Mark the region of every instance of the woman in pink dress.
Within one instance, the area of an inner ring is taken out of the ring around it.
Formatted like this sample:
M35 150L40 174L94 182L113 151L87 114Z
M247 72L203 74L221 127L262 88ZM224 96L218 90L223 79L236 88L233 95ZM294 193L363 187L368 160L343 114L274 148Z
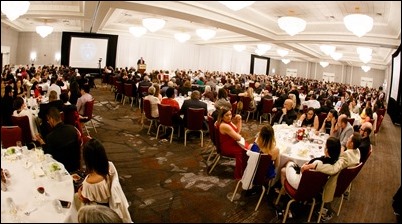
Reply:
M236 163L235 167L234 176L237 180L241 179L247 164L247 160L246 151L247 146L243 147L238 144L238 143L242 138L241 134L240 134L242 126L242 119L240 115L236 115L232 120L232 114L230 109L222 107L219 113L218 118L215 124L219 131L219 142L221 150L222 155L234 158L236 159Z

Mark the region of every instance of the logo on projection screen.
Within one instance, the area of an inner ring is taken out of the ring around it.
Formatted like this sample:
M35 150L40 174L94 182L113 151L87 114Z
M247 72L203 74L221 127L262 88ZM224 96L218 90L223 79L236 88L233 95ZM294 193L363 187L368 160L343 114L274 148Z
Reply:
M80 45L80 54L82 59L86 61L88 61L93 60L96 54L97 50L96 45L94 43L90 42L87 42Z

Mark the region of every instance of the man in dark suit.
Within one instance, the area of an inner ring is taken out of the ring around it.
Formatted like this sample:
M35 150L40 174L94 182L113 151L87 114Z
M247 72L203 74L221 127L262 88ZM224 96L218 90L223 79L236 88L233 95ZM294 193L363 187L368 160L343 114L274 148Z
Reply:
M180 114L184 114L184 124L187 125L187 109L190 108L203 108L204 110L204 114L206 117L207 113L207 104L204 102L200 101L201 94L200 93L198 90L196 90L191 93L191 98L184 101L180 111ZM205 123L204 121L205 125L207 125L206 123ZM208 126L204 126L206 127Z
M359 130L359 132L361 135L362 136L360 146L358 147L360 151L360 162L365 162L365 159L366 161L370 149L371 143L370 139L370 135L372 131L372 124L369 122L364 122L361 126Z
M51 107L48 112L47 119L49 123L53 130L46 136L46 143L43 139L39 134L36 136L43 149L45 153L52 155L54 159L60 162L64 165L68 172L72 172L76 171L80 169L80 163L81 153L80 148L81 142L79 132L71 125L65 124L61 121L60 112L57 108Z
M145 60L144 62L143 58L142 56L139 60L138 58L137 65L141 64L145 64Z
M40 130L43 136L45 136L50 132L51 128L48 123L46 115L47 115L48 111L51 107L55 107L56 108L60 111L62 111L63 107L63 103L62 100L56 98L58 97L56 91L52 90L51 90L49 94L49 102L47 103L43 103L39 104L39 111L38 116L41 120Z
M272 121L271 125L275 125L273 124L276 123L280 124L283 122L284 122L288 125L294 124L293 123L293 121L297 119L297 114L295 110L293 108L293 101L290 99L286 99L284 103L283 108L276 113L273 118Z

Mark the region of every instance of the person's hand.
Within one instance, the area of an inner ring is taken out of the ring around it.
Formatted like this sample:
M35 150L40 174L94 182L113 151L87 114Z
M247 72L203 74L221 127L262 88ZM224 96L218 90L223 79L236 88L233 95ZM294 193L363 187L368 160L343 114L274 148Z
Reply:
M331 123L333 126L336 122L336 120L334 116L331 121Z
M282 108L283 115L284 114L288 113L287 112L287 109L286 108Z
M241 121L241 115L238 114L234 116L236 117L233 118L233 123L237 124L237 123Z
M301 168L301 172L305 172L303 171L308 170L314 168L310 166L313 164L308 164L307 163L303 164L303 166Z
M272 112L276 112L277 110L277 108L273 108L272 111Z

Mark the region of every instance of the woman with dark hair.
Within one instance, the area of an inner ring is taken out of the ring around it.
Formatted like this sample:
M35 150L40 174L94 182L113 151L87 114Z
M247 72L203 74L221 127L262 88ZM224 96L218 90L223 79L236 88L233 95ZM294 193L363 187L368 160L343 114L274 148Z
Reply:
M334 109L332 109L328 112L327 117L324 121L320 129L320 132L330 134L330 129L331 131L332 122L335 125L338 119L338 112Z
M26 90L25 92L24 88L22 84L22 80L21 79L17 79L14 86L14 98L19 97L23 97L23 99L26 95Z
M35 98L37 98L42 95L41 92L41 90L38 82L36 80L31 87L30 94L31 95ZM32 93L33 90L33 95Z
M8 86L5 86L4 96L2 98L1 103L2 115L1 113L2 119L2 125L5 126L12 126L13 124L11 120L11 117L13 113L13 100L14 102L13 93L13 89L11 86L7 85Z
M109 200L111 195L110 188L110 184L111 178L109 174L109 161L104 147L100 141L96 139L91 139L84 145L83 152L83 159L86 166L86 170L87 174L85 178L82 183L82 186L78 189L77 196L80 201L85 204L99 204L103 205L108 206ZM78 208L81 206L78 202Z
M339 111L339 115L345 114L348 117L346 118L351 118L351 116L349 106L349 102L344 102L341 107Z
M316 130L320 129L319 128L319 121L318 114L317 116L313 107L309 107L306 113L302 114L299 119L300 122L302 127L312 127Z
M232 116L231 109L223 107L220 110L217 121L216 120L215 125L219 131L219 141L222 154L236 159L236 163L235 167L234 176L236 180L240 180L246 167L247 163L246 150L244 149L248 147L247 143L244 148L237 143L243 139L240 133L242 126L242 120L240 115L236 115L232 121Z

